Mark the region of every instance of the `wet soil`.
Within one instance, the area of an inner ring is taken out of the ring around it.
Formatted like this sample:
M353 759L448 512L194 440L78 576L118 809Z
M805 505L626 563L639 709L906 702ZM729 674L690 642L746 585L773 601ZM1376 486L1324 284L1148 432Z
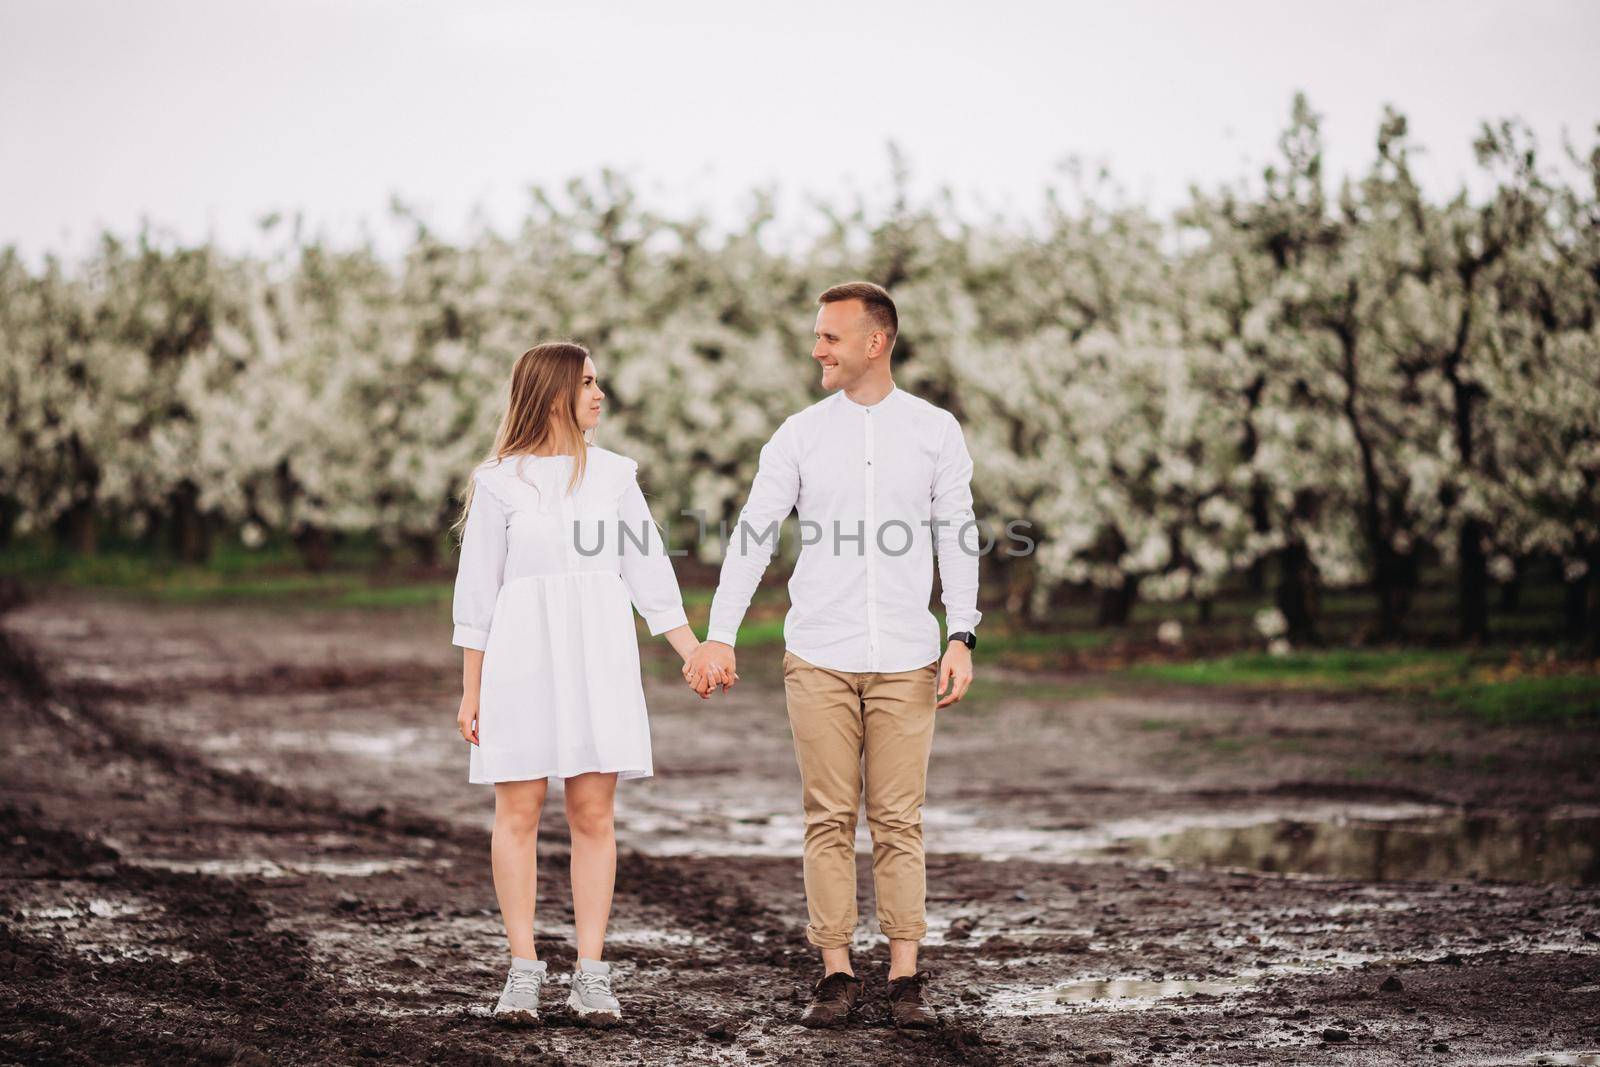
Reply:
M657 778L623 785L618 814L622 853L609 951L630 1021L623 1031L587 1031L554 1006L542 1030L506 1030L486 1017L507 962L487 866L490 791L466 784L466 751L452 731L460 662L437 613L163 607L62 591L7 606L0 637L0 1062L899 1063L1574 1063L1600 1048L1600 888L1587 827L1600 809L1600 738L1592 726L1492 728L1371 697L1196 692L1093 677L990 672L969 702L941 713L927 815L931 931L923 953L946 1025L934 1035L900 1035L887 1025L881 992L887 958L874 934L864 833L858 964L873 991L859 1024L816 1034L793 1023L817 964L804 942L798 795L775 651L747 651L736 691L703 703L677 685L665 648L646 647ZM541 835L540 950L560 976L573 965L564 826L553 795ZM1388 863L1372 865L1375 833Z

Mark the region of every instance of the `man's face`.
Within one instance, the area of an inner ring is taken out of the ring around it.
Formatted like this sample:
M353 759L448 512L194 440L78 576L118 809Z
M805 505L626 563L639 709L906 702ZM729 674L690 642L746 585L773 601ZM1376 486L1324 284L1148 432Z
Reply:
M815 328L816 340L812 355L822 367L821 387L829 391L850 387L869 370L869 354L882 349L883 335L868 315L864 304L859 300L845 300L821 305L818 311Z

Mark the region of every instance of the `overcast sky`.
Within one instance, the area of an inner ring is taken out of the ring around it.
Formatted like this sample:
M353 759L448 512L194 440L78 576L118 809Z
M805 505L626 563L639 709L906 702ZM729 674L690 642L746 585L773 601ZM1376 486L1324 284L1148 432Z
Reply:
M414 203L446 233L462 233L475 204L502 222L518 212L528 187L611 166L630 174L653 204L737 218L755 185L778 185L789 220L804 222L808 195L883 190L889 141L901 145L923 190L948 185L970 202L1025 213L1065 156L1107 163L1131 193L1164 207L1181 200L1189 182L1218 183L1253 174L1272 153L1297 88L1322 112L1334 172L1365 165L1384 103L1399 105L1428 151L1419 168L1429 190L1443 196L1471 176L1471 138L1482 119L1515 115L1527 119L1553 154L1564 131L1588 147L1600 112L1600 2L1212 2L1060 2L644 3L381 0L142 0L0 0L0 244L78 253L102 226L128 233L145 218L184 237L245 246L265 212L298 210L334 239L355 239L364 220L381 232L391 194Z

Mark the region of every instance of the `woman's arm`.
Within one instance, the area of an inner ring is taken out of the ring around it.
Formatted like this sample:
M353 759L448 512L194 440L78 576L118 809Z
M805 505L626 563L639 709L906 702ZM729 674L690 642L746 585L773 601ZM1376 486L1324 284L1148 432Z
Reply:
M666 631L663 635L674 650L686 661L700 643L691 626L685 624Z
M664 636L685 662L700 644L684 613L680 589L664 541L638 485L636 465L618 504L620 573L634 606L644 618L651 634ZM734 680L720 674L689 682L704 699L717 684L731 685Z
M478 728L478 715L482 668L484 657L483 651L466 647L463 651L463 695L458 711L458 729L464 739L475 745L479 743Z
M478 743L478 712L484 654L495 606L503 579L507 545L506 537L507 515L499 500L479 480L475 487L463 533L452 607L454 625L453 643L463 648L463 693L458 712L458 729L464 739L474 744Z
M650 512L637 481L636 466L630 474L617 505L619 525L617 533L620 575L635 608L644 619L651 636L667 634L676 629L689 629L675 572L663 538Z
M507 513L500 501L484 484L483 476L476 476L476 482L463 531L452 605L454 626L453 643L467 649L485 650L490 627L503 578L507 549Z

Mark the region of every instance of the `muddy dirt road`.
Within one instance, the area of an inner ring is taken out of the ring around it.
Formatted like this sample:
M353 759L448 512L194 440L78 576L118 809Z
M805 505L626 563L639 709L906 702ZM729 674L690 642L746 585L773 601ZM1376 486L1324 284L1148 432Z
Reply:
M925 950L947 1026L935 1036L900 1035L886 1025L880 993L886 955L862 923L860 964L874 996L857 1027L816 1035L792 1023L816 966L804 942L797 788L774 650L747 652L736 692L704 704L680 687L663 643L646 660L658 777L622 787L618 812L623 851L609 951L632 1025L606 1034L579 1029L556 1008L541 1031L507 1031L485 1017L503 976L504 952L487 866L490 792L465 783L466 752L452 731L459 665L438 613L168 607L54 592L10 607L0 628L0 1062L414 1063L1504 1063L1571 1062L1600 1046L1600 737L1593 728L1488 728L1369 698L1198 693L1097 678L988 673L967 703L941 714L927 808L931 933ZM573 963L563 824L552 803L541 839L540 951L563 976ZM870 876L862 864L862 914L870 917Z

